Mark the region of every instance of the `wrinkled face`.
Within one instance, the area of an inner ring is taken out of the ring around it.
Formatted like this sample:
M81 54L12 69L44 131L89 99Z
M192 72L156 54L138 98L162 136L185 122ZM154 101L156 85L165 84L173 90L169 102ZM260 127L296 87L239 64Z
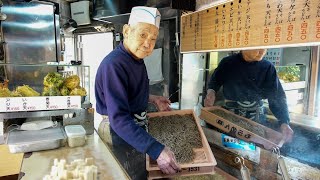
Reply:
M159 31L157 27L151 24L145 23L138 23L134 25L124 25L123 29L124 41L124 45L125 47L129 52L131 54L136 58L134 59L142 59L151 54L154 48Z
M243 50L241 51L244 59L248 62L259 61L261 61L264 56L265 55L267 50L265 49L256 49L254 50Z

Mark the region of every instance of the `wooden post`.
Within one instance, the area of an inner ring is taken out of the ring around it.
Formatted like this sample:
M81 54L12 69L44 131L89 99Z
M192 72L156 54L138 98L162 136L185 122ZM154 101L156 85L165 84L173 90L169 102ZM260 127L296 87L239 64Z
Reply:
M311 71L309 87L309 91L308 106L308 115L314 116L316 112L315 113L316 102L316 98L318 90L318 84L319 66L319 46L316 46L311 48L311 53L312 51L311 58Z

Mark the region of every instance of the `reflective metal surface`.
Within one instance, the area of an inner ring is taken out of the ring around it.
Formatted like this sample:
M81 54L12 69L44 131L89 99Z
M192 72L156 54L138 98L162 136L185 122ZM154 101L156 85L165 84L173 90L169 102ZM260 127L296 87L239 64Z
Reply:
M94 117L94 111L91 107L90 108L91 104L87 104L85 105L89 108L87 109L78 109L58 110L41 111L25 112L21 112L1 113L0 116L0 125L4 120L18 118L28 118L35 117L62 116L63 118L63 125L68 125L79 124L83 126L85 128L87 135L92 134L94 131L93 121ZM1 133L0 136L0 145L2 140L1 137Z
M160 0L162 1L156 0L107 0L93 0L93 18L101 18L113 16L123 14L129 13L131 12L131 8L135 6L143 6L154 7L159 8L170 7L171 1L169 0Z
M6 21L2 22L3 32L5 37L7 56L7 63L22 63L26 64L41 63L49 60L54 61L56 60L55 52L56 53L55 35L54 16L54 5L40 4L31 2L27 3L18 3L10 2L9 4L5 3L1 9L2 13L7 15Z
M175 9L170 8L171 2L170 0L148 0L150 1L144 0L116 0L118 1L112 0L93 0L93 19L99 21L108 23L119 24L126 24L128 21L132 7L136 6L140 6L157 7L160 12L161 16L161 20L174 19L177 15L177 10Z
M1 12L7 15L6 20L1 22L5 44L5 62L15 64L41 64L50 61L57 61L56 29L55 24L54 5L50 3L30 2L16 2L9 0L3 1L4 5L1 9ZM12 82L29 85L39 91L42 84L43 77L37 75L41 72L35 73L36 70L32 67L28 68L22 67L11 67L7 70L6 78ZM47 68L44 72L55 71L57 70L54 68ZM14 88L13 86L8 88Z
M108 23L119 24L125 24L128 22L130 15L130 13L125 13L123 14L119 14L104 16L99 16L93 17L93 19L99 21ZM158 8L159 11L161 15L161 20L167 20L176 18L176 17L178 13L176 9L172 9L169 7L166 7L162 8Z
M203 92L203 88L205 84L204 79L204 74L206 63L206 54L204 53L191 53L189 54L184 54L183 56L182 71L182 76L181 105L181 109L193 109L195 105L196 106L198 102L199 94Z

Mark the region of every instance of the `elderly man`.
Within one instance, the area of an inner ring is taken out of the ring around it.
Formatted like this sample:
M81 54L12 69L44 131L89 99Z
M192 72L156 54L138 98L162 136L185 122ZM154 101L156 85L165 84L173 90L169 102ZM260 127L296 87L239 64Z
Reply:
M254 50L244 50L237 54L229 56L223 59L215 70L208 85L207 95L205 99L205 106L211 106L215 103L216 93L223 85L223 92L225 99L225 108L230 110L235 113L261 123L265 123L265 117L262 99L268 99L269 107L274 115L279 121L281 131L286 142L290 142L293 136L293 132L289 125L289 117L288 108L284 91L277 76L276 70L272 63L262 59L266 52L266 49L258 49Z
M146 179L145 158L145 152L153 159L157 161L158 165L162 171L167 174L171 174L180 169L175 159L174 153L146 132L147 128L146 111L148 101L154 103L160 111L170 110L170 101L165 97L149 95L149 82L146 69L143 58L151 54L155 45L159 30L160 19L161 17L159 11L155 8L139 6L132 9L128 24L124 25L123 30L124 41L109 54L104 59L99 66L96 77L95 90L97 104L96 108L98 113L106 116L105 121L109 120L110 124L110 131L112 139L112 146L115 154L132 179Z

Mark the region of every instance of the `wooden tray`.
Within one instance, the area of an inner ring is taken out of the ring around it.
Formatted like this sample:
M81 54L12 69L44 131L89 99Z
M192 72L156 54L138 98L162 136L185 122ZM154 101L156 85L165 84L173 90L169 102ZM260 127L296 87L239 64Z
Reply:
M148 116L149 118L163 116L179 115L183 115L192 114L199 131L202 141L203 148L196 148L194 149L195 155L193 162L185 164L180 164L181 170L181 171L175 174L171 175L167 175L162 173L160 169L157 165L156 161L151 160L151 159L147 154L146 159L146 168L149 173L148 178L149 179L155 179L172 177L177 176L199 175L200 174L214 174L214 166L217 164L209 145L205 135L200 125L198 116L196 117L193 110L179 110L175 111L159 112L153 113L149 113Z
M239 179L235 177L225 171L221 169L216 166L214 168L214 174L217 174L221 176L226 180L237 180ZM197 174L193 175L187 175L190 176L205 175L203 174ZM150 178L149 176L148 180L158 179L160 178ZM208 173L208 175L210 175L213 173ZM193 179L197 178L195 177L191 178ZM215 179L214 176L213 179ZM219 177L218 175L217 177Z
M283 143L282 138L282 134L278 132L264 126L251 120L235 114L218 106L213 106L215 107L206 107L201 109L201 113L200 118L231 136L242 139L246 141L255 143L255 144L259 145L268 150L273 148L274 147L281 147ZM221 110L228 114L236 117L254 126L258 126L263 129L264 129L266 137L262 137L246 129L239 126L234 123L215 114L210 112L211 111L215 110L217 109Z

